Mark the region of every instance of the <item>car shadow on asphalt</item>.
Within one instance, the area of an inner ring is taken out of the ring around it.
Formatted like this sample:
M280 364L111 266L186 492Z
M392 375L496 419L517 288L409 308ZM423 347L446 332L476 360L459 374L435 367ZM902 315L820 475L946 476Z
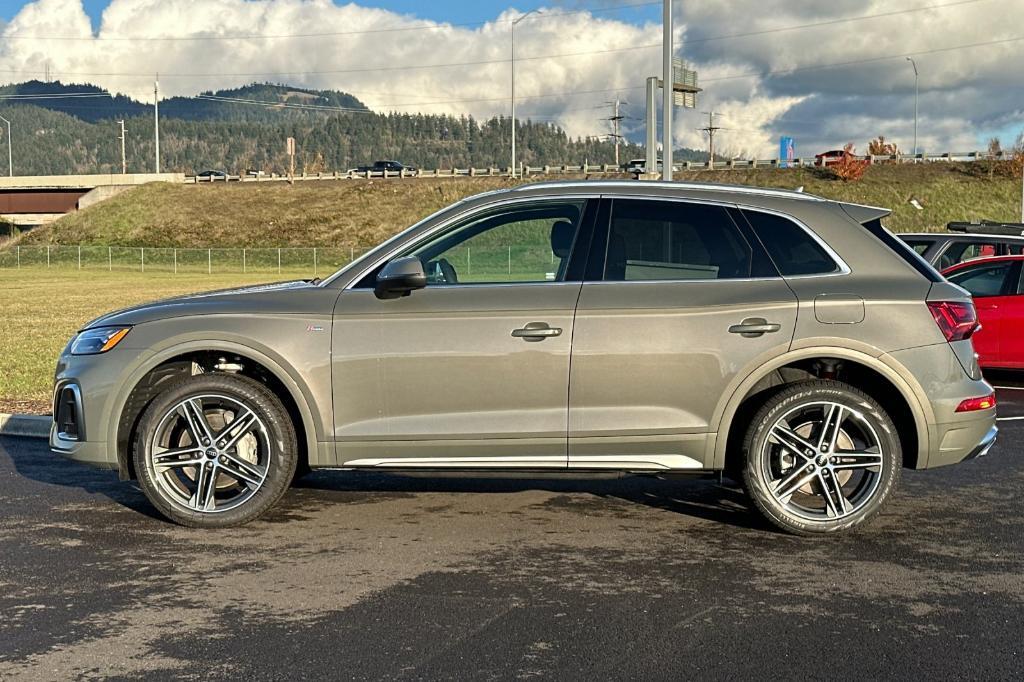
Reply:
M494 495L540 491L553 494L542 504L545 508L590 514L622 515L630 513L630 507L658 509L689 517L743 528L763 530L770 529L750 507L742 490L728 480L683 478L669 479L635 475L603 478L505 478L486 476L408 476L375 472L343 471L318 471L296 481L292 489L267 516L267 520L285 520L303 516L303 511L335 504L368 504L421 494ZM52 453L38 441L14 437L0 437L0 468L8 458L16 474L35 483L78 489L90 494L102 496L131 511L159 520L164 519L145 497L135 481L120 481L116 472L98 469L70 461Z
M628 511L628 507L653 508L693 518L747 529L773 530L751 507L743 490L727 478L721 482L711 478L662 478L646 475L627 475L604 478L494 477L471 474L454 476L436 475L407 475L357 471L339 472L324 471L310 474L295 483L294 490L308 492L328 491L372 494L363 501L367 503L375 500L375 494L384 493L388 496L425 494L484 495L514 494L535 491L551 493L553 497L541 504L547 508L593 514L620 515Z

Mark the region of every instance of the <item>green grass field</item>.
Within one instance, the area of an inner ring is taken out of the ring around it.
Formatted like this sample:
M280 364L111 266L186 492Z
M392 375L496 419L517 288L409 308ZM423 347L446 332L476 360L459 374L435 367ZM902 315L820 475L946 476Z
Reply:
M307 273L296 273L249 275L235 274L223 275L150 273L31 269L0 269L0 413L49 413L53 374L57 357L71 336L86 322L104 313L143 302L187 293L290 278L307 277Z
M290 186L284 183L243 183L198 185L146 184L21 236L19 243L136 247L237 248L317 247L347 250L371 247L431 213L469 195L512 186L514 181L500 178L307 181ZM894 212L886 224L895 231L941 230L948 221L977 219L1016 220L1020 215L1020 178L1011 177L1009 164L992 162L954 163L935 162L926 164L878 165L869 167L860 182L842 182L817 169L768 169L681 173L677 179L804 190L824 197L890 208ZM915 198L922 209L910 205Z

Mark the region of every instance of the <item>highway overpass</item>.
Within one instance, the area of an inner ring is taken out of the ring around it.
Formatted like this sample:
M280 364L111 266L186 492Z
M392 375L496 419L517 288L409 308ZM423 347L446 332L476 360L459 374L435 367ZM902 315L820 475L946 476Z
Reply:
M144 174L107 174L52 176L26 176L0 177L0 220L27 227L46 223L112 196L131 187L151 182L184 182L184 174L178 173Z

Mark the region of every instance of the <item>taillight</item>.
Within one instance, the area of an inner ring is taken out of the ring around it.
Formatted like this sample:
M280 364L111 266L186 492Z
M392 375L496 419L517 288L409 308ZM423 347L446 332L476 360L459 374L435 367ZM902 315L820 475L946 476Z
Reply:
M947 301L928 301L927 305L936 323L948 342L958 341L968 339L980 328L974 305L969 302Z
M995 407L996 403L995 394L993 393L986 396L964 399L958 406L955 411L958 412L969 412L989 409Z

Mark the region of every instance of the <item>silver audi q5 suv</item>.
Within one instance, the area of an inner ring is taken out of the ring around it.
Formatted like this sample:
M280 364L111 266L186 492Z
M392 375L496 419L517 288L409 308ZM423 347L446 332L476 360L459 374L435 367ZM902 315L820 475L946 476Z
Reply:
M885 209L839 203L799 193L707 184L619 182L539 183L468 198L425 219L323 281L300 281L182 297L111 313L90 323L72 339L57 364L51 446L56 452L136 478L154 507L178 524L219 528L251 521L274 505L297 475L312 469L367 469L398 472L500 471L526 477L539 472L583 476L612 471L646 475L725 474L743 484L754 506L774 524L793 533L825 534L859 525L877 513L896 488L902 468L933 468L985 454L996 439L994 391L981 377L970 338L978 326L970 295L950 283L882 226Z

